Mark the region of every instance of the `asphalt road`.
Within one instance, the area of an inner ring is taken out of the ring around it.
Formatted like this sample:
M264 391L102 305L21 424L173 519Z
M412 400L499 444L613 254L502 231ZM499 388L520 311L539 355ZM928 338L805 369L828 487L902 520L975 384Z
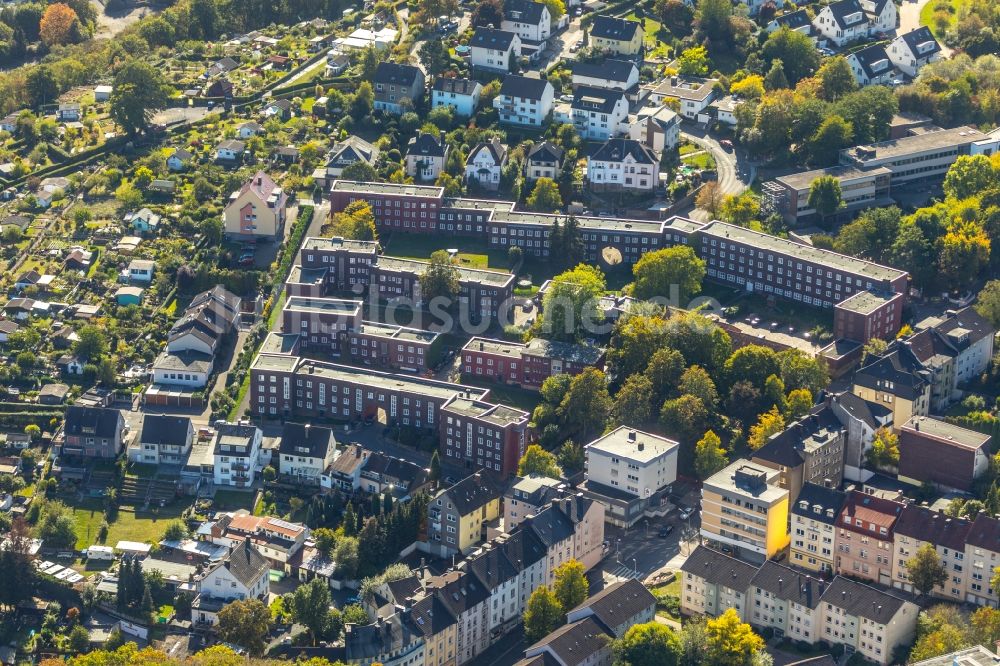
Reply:
M756 175L756 167L748 162L744 153L738 148L732 151L725 151L716 139L708 134L705 129L696 127L686 123L680 137L695 144L712 155L715 161L718 175L718 182L722 193L729 195L739 194L746 190L753 181ZM712 218L706 211L692 207L690 214L691 218L702 221L707 221Z
M896 34L904 34L920 27L920 13L924 6L933 0L903 0L902 4L899 11L900 25ZM939 40L943 57L947 58L951 57L953 50Z

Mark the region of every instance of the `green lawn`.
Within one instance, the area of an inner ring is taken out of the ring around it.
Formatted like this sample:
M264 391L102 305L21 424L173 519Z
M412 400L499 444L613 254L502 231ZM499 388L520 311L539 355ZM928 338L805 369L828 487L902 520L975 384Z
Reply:
M920 14L920 21L921 25L927 26L935 36L939 39L943 36L943 32L954 26L957 21L960 12L965 3L965 0L933 0L922 8ZM945 6L949 7L946 13L950 14L950 19L947 24L941 26L944 30L940 29L937 21L934 20L935 14Z
M487 269L508 272L506 252L495 248L490 248L488 243L474 239L450 237L442 234L432 235L404 234L394 233L385 247L385 253L390 256L412 259L427 260L434 251L446 249L459 249L457 258L461 267L480 269Z
M113 545L120 540L128 540L142 542L154 542L159 540L167 525L181 516L184 506L174 506L152 512L142 512L138 514L124 507L119 510L116 520L111 524L105 544ZM83 549L96 542L100 526L104 518L102 501L97 499L89 499L75 505L70 505L75 523L77 538L76 549Z
M461 381L466 385L488 388L491 394L490 401L506 404L531 413L540 401L538 392L493 382L478 380L474 377L463 374Z
M682 163L699 169L713 169L717 166L714 159L708 152L702 152L682 158Z

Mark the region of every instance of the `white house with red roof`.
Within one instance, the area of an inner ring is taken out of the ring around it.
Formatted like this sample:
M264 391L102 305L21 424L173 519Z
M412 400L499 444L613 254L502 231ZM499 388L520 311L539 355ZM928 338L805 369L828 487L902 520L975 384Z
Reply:
M286 220L287 194L264 171L259 171L239 189L231 194L223 214L225 234L229 237L248 239L253 238L280 238Z

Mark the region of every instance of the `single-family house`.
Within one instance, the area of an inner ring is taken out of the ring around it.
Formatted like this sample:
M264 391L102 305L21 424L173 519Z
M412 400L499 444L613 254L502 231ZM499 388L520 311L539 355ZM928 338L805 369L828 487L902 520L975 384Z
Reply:
M70 391L69 385L61 383L47 383L39 390L38 397L38 403L45 405L60 405L64 403Z
M484 27L477 27L469 42L470 52L469 63L474 68L505 73L510 71L512 65L521 54L521 41L516 33Z
M847 58L855 79L859 86L880 85L889 85L896 75L896 71L884 47L878 43L853 52Z
M155 268L155 261L151 260L135 259L128 264L128 279L131 281L148 282L152 281Z
M532 181L542 177L556 179L561 170L562 157L564 152L562 148L548 141L544 141L533 146L527 156L525 169L527 179Z
M212 355L201 352L185 350L173 352L165 349L154 361L152 368L152 380L154 385L196 389L206 386L214 366L214 359Z
M287 194L264 171L258 171L241 189L231 194L223 213L225 233L230 237L280 239L286 218Z
M63 103L58 106L56 113L56 120L64 122L75 122L81 120L81 107L79 103Z
M494 108L498 110L500 122L506 124L540 127L544 124L552 109L554 93L553 86L547 80L513 75L506 75L499 93L493 102Z
M610 58L598 63L580 62L573 65L572 74L572 84L574 88L583 86L624 91L630 99L634 99L638 93L639 71L634 62Z
M82 375L86 363L86 359L82 359L74 354L65 354L56 359L56 367L64 374L70 376L77 376Z
M816 15L812 23L816 30L825 38L840 47L856 40L867 38L871 27L869 18L859 0L839 0L822 8Z
M662 81L650 92L650 101L654 104L661 104L665 100L676 100L679 105L680 114L685 118L707 123L709 119L707 110L712 101L718 96L715 85L718 80L680 75L674 75Z
M292 145L285 146L278 146L273 149L271 153L271 162L275 164L279 164L287 167L299 162L300 152L298 148Z
M336 460L338 453L333 431L329 428L311 424L286 422L283 427L280 444L278 448L279 458L278 470L284 476L288 477L295 483L307 483L319 485L324 471Z
M727 96L715 100L709 104L709 111L712 115L718 124L727 126L734 129L738 123L736 113L738 108L742 103L741 99L732 95L725 95Z
M555 119L573 125L582 139L593 141L599 141L608 139L627 131L629 106L624 91L580 85L575 88L568 118L558 114Z
M155 213L148 208L144 208L128 213L124 218L124 222L131 227L133 231L144 234L156 232L161 221L161 216Z
M129 461L155 465L183 465L189 453L194 439L194 428L191 419L186 416L144 414L139 436L129 448L127 453Z
M449 144L445 141L444 133L437 134L418 132L417 136L413 137L409 140L405 160L405 170L407 175L419 180L434 181L443 170L450 150Z
M203 76L206 78L214 78L220 76L238 68L239 64L232 58L227 56L215 62L207 68Z
M886 50L891 61L898 69L910 77L916 77L922 67L927 64L941 59L942 53L940 45L926 26L922 26L916 29L898 36L892 41Z
M469 154L465 166L465 179L468 184L477 186L487 190L495 191L499 188L501 173L507 161L507 148L495 136L491 141L478 144Z
M4 319L0 319L0 343L4 343L8 342L11 336L20 330L20 326L11 320Z
M793 31L799 32L807 36L812 36L813 32L813 27L808 14L805 9L800 9L777 16L769 22L765 29L768 34L774 33L782 28L787 28Z
M861 0L861 4L867 14L870 24L870 31L873 33L880 33L884 34L895 30L899 24L898 10L893 0Z
M388 62L382 62L378 66L373 78L375 98L374 103L374 110L400 115L404 111L404 107L409 107L424 94L424 74L418 67Z
M335 180L341 177L344 169L351 164L362 162L374 167L380 152L379 148L352 134L343 141L335 143L327 155L325 165L316 169L312 175L318 186L326 188Z
M324 73L326 77L338 76L344 72L350 64L350 56L344 53L331 51L327 58Z
M629 138L638 141L648 148L659 154L665 151L673 151L679 143L680 125L680 116L666 105L645 107L639 110L634 120L629 123Z
M253 121L247 121L239 125L236 130L236 136L240 139L245 140L264 133L265 129L260 123Z
M41 278L41 274L37 271L32 269L23 272L15 279L14 286L16 290L20 291L32 286L36 285Z
M246 144L242 141L233 139L229 139L221 142L217 147L215 153L215 157L216 161L228 163L234 163L242 161L246 148Z
M537 45L548 40L552 33L552 17L548 8L544 3L531 0L506 0L503 5L504 13L500 28L505 31L516 33L523 42L528 42Z
M452 108L455 115L462 117L470 117L475 114L479 104L482 86L479 82L463 78L447 78L438 76L435 80L432 89L432 108L447 106Z
M204 626L211 626L217 623L219 611L228 603L237 600L257 599L266 598L269 588L270 565L268 560L259 552L249 537L235 546L226 558L212 566L201 579L199 586L199 593L192 602L191 611L194 624Z
M193 160L193 154L189 151L183 148L178 148L168 157L166 162L168 169L175 172L178 172L186 170Z
M644 37L644 31L640 22L604 15L599 15L594 18L590 31L590 41L592 46L614 55L637 56L642 53Z
M658 184L659 160L654 152L644 144L632 139L615 138L607 141L594 152L587 160L587 179L591 187L598 191L619 191L652 192Z
M1 119L0 120L0 130L10 133L15 133L17 129L17 122L20 114L18 111L14 113L11 113Z
M122 451L124 428L124 420L120 411L116 409L71 405L66 412L63 427L63 441L61 448L61 455L79 456L92 458L115 459Z
M283 121L288 120L292 117L292 102L287 99L276 99L264 104L261 114L263 118L277 118Z
M206 86L204 96L212 98L231 98L234 94L234 84L226 78L219 78L214 80Z

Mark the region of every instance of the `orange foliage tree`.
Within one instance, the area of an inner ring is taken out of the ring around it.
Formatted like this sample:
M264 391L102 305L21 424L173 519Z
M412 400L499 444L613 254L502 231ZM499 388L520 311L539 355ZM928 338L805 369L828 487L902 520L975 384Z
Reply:
M78 21L78 15L71 7L63 3L56 3L49 6L45 11L41 19L39 28L42 41L49 46L65 44L73 40L74 26Z

